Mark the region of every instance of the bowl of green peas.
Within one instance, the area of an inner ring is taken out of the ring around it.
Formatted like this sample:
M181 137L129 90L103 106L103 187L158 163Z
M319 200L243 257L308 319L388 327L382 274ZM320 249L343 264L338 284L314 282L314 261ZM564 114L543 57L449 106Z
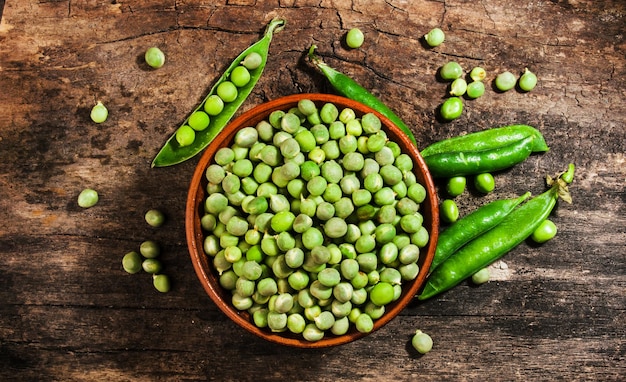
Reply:
M388 119L367 106L340 96L310 93L287 96L254 107L235 119L218 134L199 160L190 185L186 209L186 232L189 251L196 274L207 294L220 310L241 327L262 338L275 343L302 348L319 348L344 344L363 337L382 327L400 313L413 299L424 282L433 257L438 236L439 216L435 187L424 161L410 139Z

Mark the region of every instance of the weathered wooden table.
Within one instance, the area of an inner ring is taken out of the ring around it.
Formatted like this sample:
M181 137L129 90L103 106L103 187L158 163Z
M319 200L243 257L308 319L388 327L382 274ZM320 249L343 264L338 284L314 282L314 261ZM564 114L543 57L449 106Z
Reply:
M502 381L575 380L623 380L626 376L626 216L624 143L626 138L626 4L622 1L404 1L234 0L215 2L194 0L78 1L6 1L0 31L0 380L84 381L227 380L477 380ZM242 110L279 96L302 92L332 92L327 83L303 58L312 42L327 62L349 74L385 101L411 126L422 146L450 136L513 123L532 124L541 130L552 150L496 175L497 191L484 197L467 192L457 199L463 214L490 200L545 189L543 178L575 163L578 170L571 188L574 204L560 203L552 218L560 229L556 238L540 247L524 243L492 267L492 281L477 288L465 283L430 301L412 304L401 316L367 338L335 348L304 351L264 342L231 323L206 296L193 272L184 236L184 208L188 186L197 158L171 168L151 169L149 164L161 145L195 106L234 57L259 38L267 22L277 14L288 19L288 26L274 37L265 74ZM539 86L530 93L486 91L483 97L466 103L462 118L446 123L436 120L436 109L446 94L446 85L435 78L438 67L453 59L467 69L480 65L488 70L488 84L501 71L521 72L526 66L539 75ZM158 294L147 274L128 275L121 269L121 257L147 238L161 242L166 272L174 282L170 293ZM408 342L417 328L430 333L436 345L428 355L418 356ZM168 55L164 68L149 71L142 59L145 49L156 44ZM426 49L420 37L435 25L446 31L447 41L436 49ZM77 206L76 196L86 186L100 191L100 203L87 211ZM350 51L341 44L345 31L355 26L365 31L365 45ZM157 207L169 216L165 226L153 230L143 220L144 211ZM109 107L110 118L99 126L89 120L89 110L98 99Z

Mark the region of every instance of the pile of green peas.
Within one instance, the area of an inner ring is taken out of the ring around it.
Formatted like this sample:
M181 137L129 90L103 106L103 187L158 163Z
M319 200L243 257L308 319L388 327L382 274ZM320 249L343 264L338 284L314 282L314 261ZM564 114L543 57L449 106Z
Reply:
M156 290L163 293L169 292L170 288L170 279L166 274L162 273L163 269L162 263L159 259L161 253L161 249L157 242L150 240L146 240L141 243L139 247L139 251L131 251L125 254L122 259L122 266L125 271L130 274L135 274L143 270L152 276L153 285ZM165 216L160 210L154 209L149 209L144 216L145 220L151 227L158 227L162 226L165 220Z
M365 114L359 118L351 108L338 109L332 102L317 106L312 100L303 99L293 109L275 111L254 127L245 127L238 131L231 146L219 149L206 170L207 192L201 224L206 233L203 245L204 252L210 257L222 287L231 292L231 302L236 309L249 312L256 326L276 332L286 332L301 336L308 341L320 341L328 331L334 335L344 335L352 327L363 334L372 331L375 320L384 314L385 306L401 297L403 283L415 279L419 271L418 261L421 249L427 245L429 237L419 210L427 191L416 179L412 159L388 138L376 114Z
M225 104L235 101L239 93L239 89L247 85L251 79L251 74L250 72L260 67L262 63L262 56L256 52L251 52L242 60L241 64L235 67L228 75L228 79L220 82L215 89L215 93L209 96L200 107L191 114L183 125L178 128L175 135L177 143L181 146L189 146L195 141L196 131L202 131L209 127L210 122L212 118L218 115L223 111Z

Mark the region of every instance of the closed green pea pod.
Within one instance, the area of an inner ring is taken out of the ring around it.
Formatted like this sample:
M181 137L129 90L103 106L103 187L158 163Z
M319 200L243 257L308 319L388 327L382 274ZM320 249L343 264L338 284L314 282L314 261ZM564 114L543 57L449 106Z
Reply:
M432 144L425 148L420 152L423 157L427 157L432 155L437 154L461 151L480 151L503 147L521 140L530 136L534 137L532 148L532 152L540 152L549 150L541 133L534 127L527 125L509 125L511 126L498 127L445 139Z
M523 161L533 152L534 136L529 136L525 138L502 147L479 151L463 151L447 152L431 155L424 158L425 162L433 177L448 178L496 171L505 169Z
M308 57L322 72L329 81L335 90L336 90L342 95L346 97L362 103L379 112L390 120L404 132L416 146L417 142L412 132L400 118L379 99L351 78L329 66L318 57L314 53L316 46L312 45L309 50Z
M511 212L496 226L470 241L450 256L434 270L428 278L426 284L418 298L424 300L450 289L480 270L494 262L532 235L534 231L550 214L556 203L559 196L565 200L570 201L566 182L560 178L553 182L548 190L540 195L531 199Z
M529 192L517 198L497 200L489 203L479 208L456 222L440 233L435 252L430 268L431 272L457 250L465 244L476 237L494 227L499 223L520 204L530 196Z
M226 103L223 109L219 114L212 117L209 125L206 129L196 132L193 143L186 146L181 146L177 143L175 135L169 138L152 162L152 167L160 167L178 164L193 157L204 149L227 124L251 92L263 72L267 59L269 48L274 32L280 31L286 23L284 19L275 18L268 25L262 38L246 49L234 60L212 88L205 100L216 93L218 86L229 79L231 72L251 53L258 53L263 59L258 67L250 71L251 78L245 85L239 88L237 98L232 102ZM204 106L204 100L194 111L202 110ZM181 124L186 125L187 119Z

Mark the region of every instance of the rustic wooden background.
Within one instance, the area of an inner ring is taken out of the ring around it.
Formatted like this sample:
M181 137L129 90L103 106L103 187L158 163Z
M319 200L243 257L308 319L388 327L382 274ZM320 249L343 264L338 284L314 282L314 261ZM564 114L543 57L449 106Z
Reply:
M261 380L354 381L408 380L457 381L622 380L626 375L626 216L624 147L626 135L626 5L624 1L483 1L247 0L7 0L0 26L0 380L56 381ZM571 187L574 204L560 203L552 218L561 230L555 239L541 246L523 244L493 266L493 281L477 288L464 284L429 302L412 304L401 316L366 338L337 348L303 351L266 343L232 324L206 296L195 276L186 248L183 217L187 187L197 159L170 168L151 169L149 164L161 145L206 93L234 57L259 38L267 22L277 14L289 20L286 28L275 36L267 69L243 110L270 99L298 92L332 92L322 77L304 59L304 52L314 42L327 62L351 75L391 106L412 127L421 146L454 135L512 123L533 124L543 132L551 150L497 175L497 191L484 198L468 192L458 199L463 214L490 200L544 189L543 178L574 162L579 170ZM438 66L455 59L467 69L479 64L487 69L489 84L499 71L531 68L540 78L537 88L528 94L512 91L500 95L490 88L483 97L467 103L463 117L448 124L437 121L435 111L447 88L435 78ZM121 269L120 258L148 238L161 242L166 270L174 282L171 293L156 293L147 274L128 275ZM428 355L418 356L408 342L417 328L430 333L436 344ZM168 55L165 67L150 71L141 59L145 50L155 44ZM345 32L354 26L363 29L366 39L362 49L348 50L340 43ZM86 211L76 206L76 196L86 186L100 191L100 204ZM445 44L428 50L419 38L435 25L447 32ZM159 207L169 219L161 229L151 229L143 220L144 211ZM99 99L111 110L108 121L98 126L89 120L89 109Z

